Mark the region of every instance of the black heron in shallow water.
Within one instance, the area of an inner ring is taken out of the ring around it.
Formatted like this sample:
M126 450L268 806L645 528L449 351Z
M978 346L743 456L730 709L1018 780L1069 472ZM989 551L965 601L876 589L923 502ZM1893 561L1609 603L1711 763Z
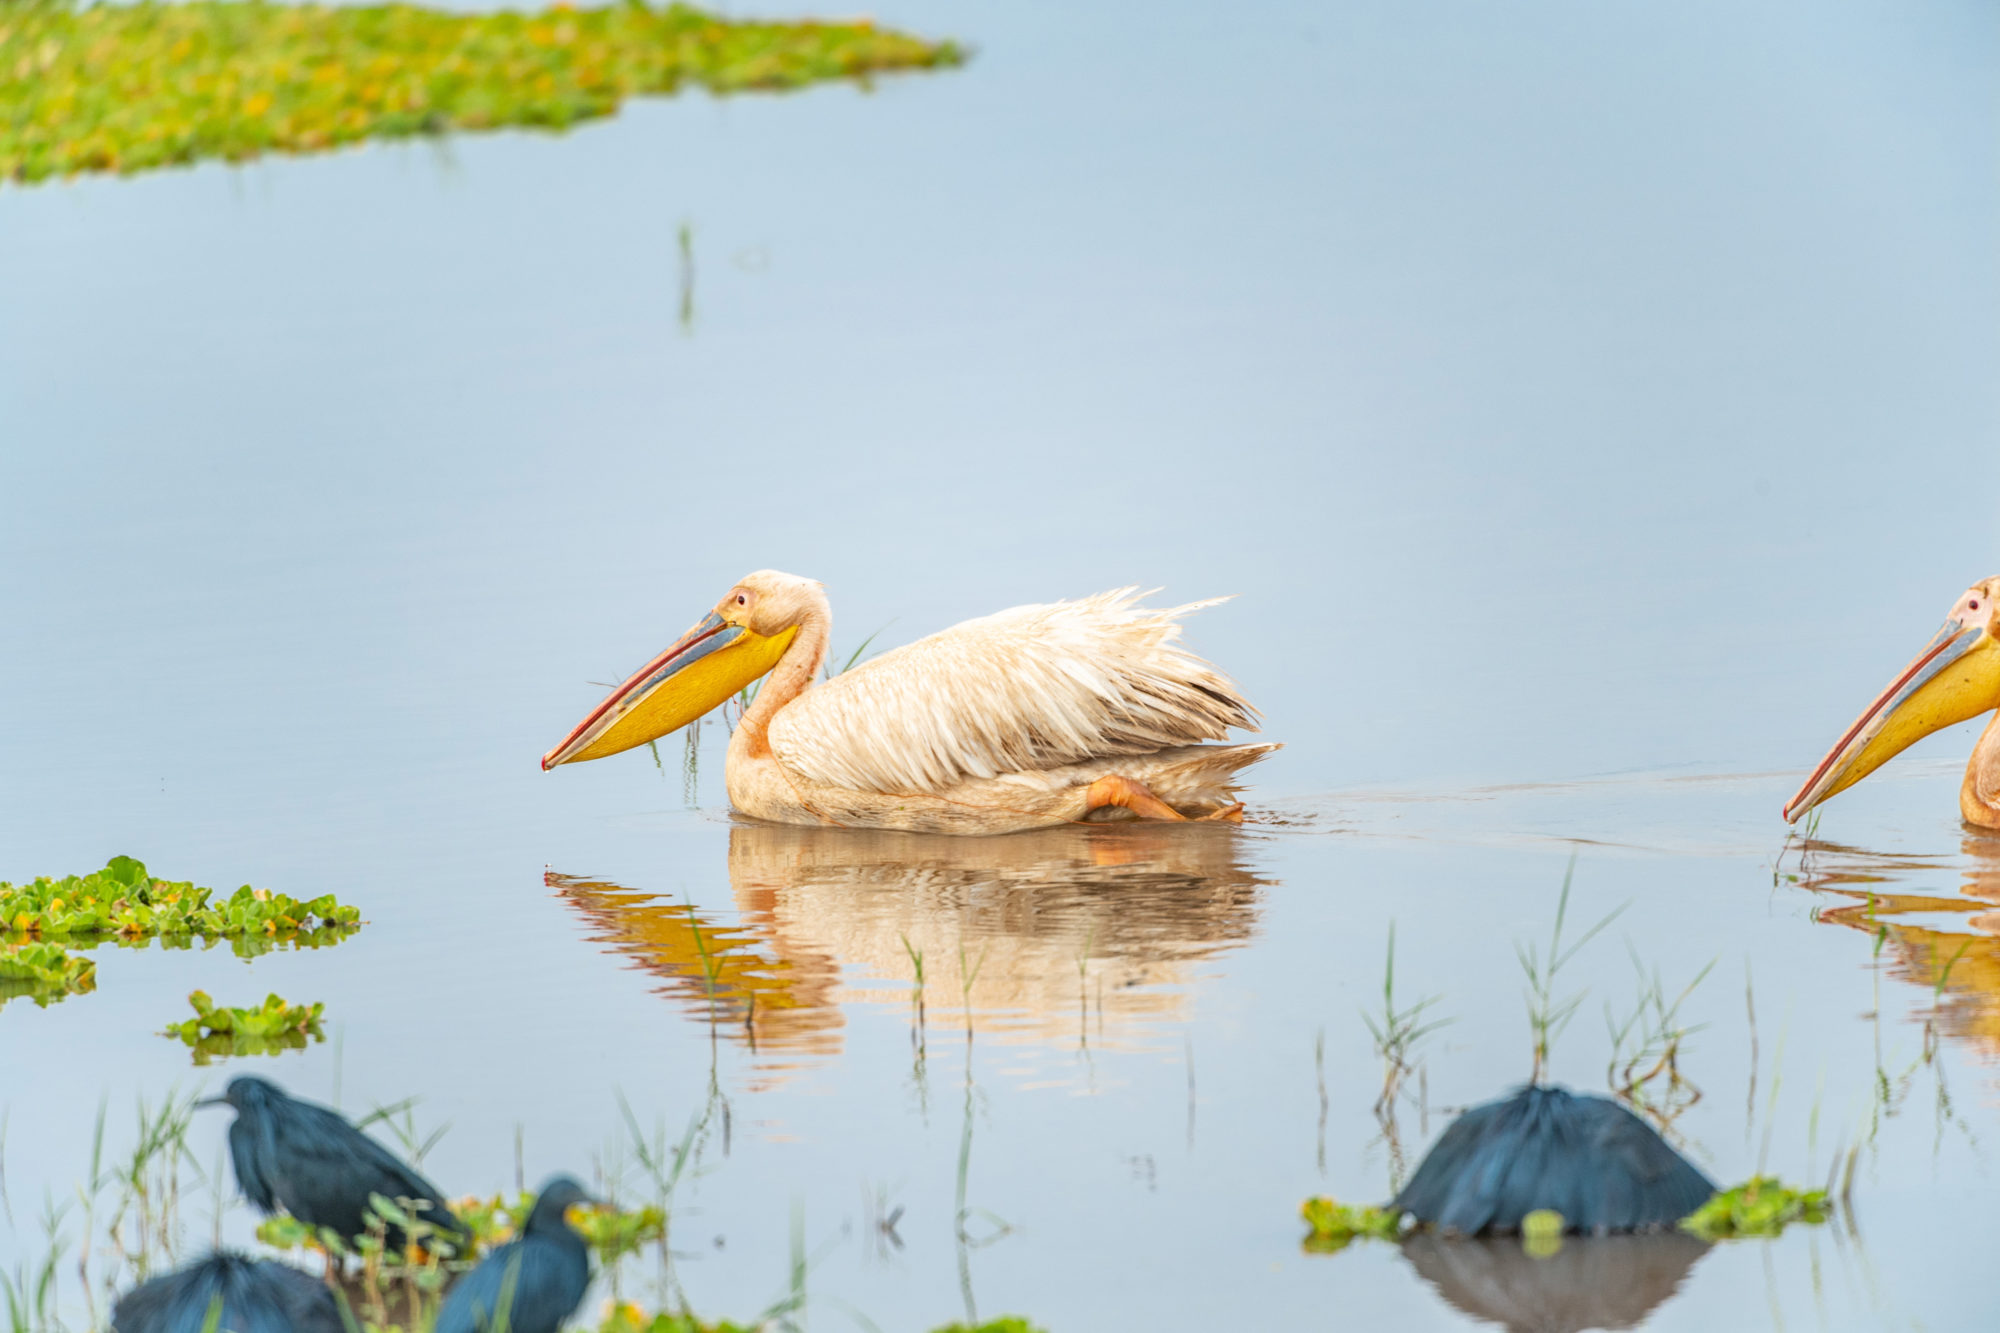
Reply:
M338 1304L330 1288L309 1274L273 1260L254 1260L239 1254L218 1252L180 1269L149 1280L121 1296L111 1314L112 1333L205 1333L212 1309L219 1315L212 1328L239 1333L342 1333L344 1325Z
M437 1187L329 1108L291 1097L273 1083L251 1075L231 1079L223 1095L199 1105L228 1104L237 1112L229 1133L230 1154L240 1190L256 1208L268 1214L281 1206L309 1226L328 1228L351 1241L368 1234L371 1194L391 1201L420 1200L410 1211L463 1251L470 1233L445 1205ZM402 1227L388 1225L384 1244L399 1251L408 1242Z
M450 1289L431 1333L489 1333L504 1328L509 1333L554 1333L581 1303L590 1279L589 1252L585 1239L566 1223L565 1213L573 1204L593 1202L574 1178L558 1175L544 1184L518 1238L494 1250Z
M1389 1207L1439 1231L1469 1235L1518 1231L1526 1214L1546 1209L1562 1215L1565 1231L1604 1234L1672 1228L1710 1198L1716 1187L1645 1122L1614 1100L1531 1084L1508 1097L1470 1109L1449 1126Z

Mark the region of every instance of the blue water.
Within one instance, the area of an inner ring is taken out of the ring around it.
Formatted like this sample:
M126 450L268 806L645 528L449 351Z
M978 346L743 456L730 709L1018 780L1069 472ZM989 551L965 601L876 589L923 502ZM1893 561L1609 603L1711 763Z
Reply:
M418 1095L420 1121L452 1126L427 1163L453 1193L510 1187L518 1126L526 1171L619 1169L620 1093L647 1126L711 1114L676 1220L679 1287L703 1314L747 1318L784 1291L794 1214L811 1253L811 1325L908 1329L1011 1309L1054 1329L1465 1323L1395 1249L1302 1255L1299 1200L1384 1196L1393 1164L1370 1109L1382 1076L1364 1025L1396 922L1398 991L1455 1020L1422 1048L1430 1115L1401 1113L1406 1152L1529 1072L1517 942L1545 939L1573 852L1576 928L1627 905L1561 978L1583 1000L1553 1062L1566 1083L1604 1086L1606 1006L1631 1007L1635 955L1676 991L1714 959L1684 1010L1700 1101L1678 1121L1691 1155L1724 1181L1768 1167L1814 1184L1859 1135L1855 1224L1715 1249L1652 1314L1648 1327L1988 1328L1995 1306L1986 1280L2000 1003L1970 964L1938 993L1912 942L1815 918L1846 902L1787 851L1777 811L1806 769L1974 579L1994 572L2000 352L2000 20L1982 4L1537 4L895 5L879 18L977 47L965 70L784 97L647 101L565 136L501 134L0 192L0 793L0 879L82 871L124 852L175 878L342 895L370 924L338 950L263 957L101 950L96 994L0 1010L7 1125L0 1267L39 1251L38 1204L83 1176L94 1109L192 1084L185 1050L154 1035L190 991L325 1000L334 1041L254 1067L351 1110ZM689 804L679 743L544 775L534 762L618 679L759 566L818 577L834 599L836 651L893 644L998 607L1138 583L1180 600L1233 592L1189 637L1238 679L1286 750L1259 769L1250 827L1186 840L1102 830L1026 850L878 843L730 826L711 726ZM1885 888L1963 900L1922 924L1987 942L1984 845L1963 843L1952 798L1972 731L1956 728L1828 806L1820 839L1888 857ZM746 1028L731 996L715 1030L672 905L689 904L781 997ZM923 1066L914 1063L908 939L928 960ZM870 1219L901 1205L897 1248Z

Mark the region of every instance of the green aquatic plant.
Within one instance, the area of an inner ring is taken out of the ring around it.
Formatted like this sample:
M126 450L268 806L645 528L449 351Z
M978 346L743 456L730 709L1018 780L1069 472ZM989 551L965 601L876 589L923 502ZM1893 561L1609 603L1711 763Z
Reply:
M1335 1253L1345 1248L1356 1239L1397 1240L1401 1234L1402 1214L1382 1206L1343 1204L1323 1195L1307 1198L1300 1208L1301 1216L1311 1229L1301 1245L1306 1251L1316 1253Z
M324 1041L320 1021L324 1011L324 1004L292 1005L273 992L257 1007L217 1006L206 992L195 990L188 997L196 1016L167 1026L161 1035L181 1040L192 1049L196 1065L206 1065L223 1056L275 1055L287 1050L303 1049L310 1041Z
M1657 967L1649 971L1635 950L1630 950L1639 982L1635 1006L1631 1014L1619 1020L1607 1002L1604 1014L1612 1048L1606 1071L1607 1084L1615 1095L1665 1128L1703 1096L1700 1089L1680 1069L1680 1057L1686 1053L1686 1041L1706 1025L1685 1023L1680 1016L1681 1007L1712 971L1715 959L1700 969L1679 994L1669 1001Z
M141 861L118 855L101 870L84 876L40 877L22 886L0 881L0 943L31 940L86 945L109 941L132 943L148 940L229 939L240 955L251 956L279 943L311 948L337 942L359 928L358 910L341 904L330 894L302 901L283 894L244 885L225 898L211 888L153 878Z
M94 989L96 964L93 960L77 957L55 944L31 942L17 945L0 945L0 1004L11 998L26 996L42 1008L71 994L85 993Z
M1372 1110L1380 1127L1379 1140L1388 1150L1391 1191L1399 1188L1406 1170L1398 1114L1406 1083L1413 1075L1418 1078L1420 1093L1413 1099L1422 1105L1425 1085L1420 1064L1411 1057L1419 1042L1452 1021L1447 1018L1426 1019L1426 1014L1441 998L1433 995L1399 1009L1395 999L1395 922L1389 924L1380 1020L1363 1010L1363 1017L1383 1066L1383 1082ZM1326 1104L1323 1072L1323 1031L1314 1056L1320 1073L1322 1138Z
M318 152L369 139L518 126L554 130L613 113L626 97L700 87L715 93L791 89L826 80L865 81L879 72L958 66L965 52L950 42L928 42L863 21L774 23L722 19L681 4L655 9L638 0L603 7L463 13L400 4L355 6L192 0L182 3L85 4L72 0L14 0L0 7L0 180L34 181L84 172L132 172L207 159L246 160L268 152Z
M52 1333L63 1328L57 1311L58 1269L65 1252L66 1242L61 1231L63 1206L51 1202L45 1206L42 1223L45 1245L44 1255L31 1271L25 1263L18 1261L12 1274L0 1270L0 1298L4 1298L7 1315L4 1327L11 1333Z
M1679 1223L1682 1229L1705 1240L1777 1236L1792 1222L1816 1224L1826 1221L1831 1209L1826 1189L1797 1189L1772 1176L1759 1176L1732 1188L1717 1192L1710 1200Z
M1383 990L1383 1010L1380 1020L1364 1010L1363 1018L1373 1039L1376 1052L1384 1064L1384 1082L1375 1104L1378 1116L1394 1104L1403 1084L1414 1070L1410 1057L1415 1047L1423 1038L1450 1023L1448 1018L1426 1020L1426 1012L1440 1002L1441 996L1429 996L1399 1010L1396 1004L1394 988L1395 968L1395 928L1393 920L1389 926Z
M957 1322L934 1329L931 1333L1047 1333L1044 1329L1022 1316L1004 1315L973 1325Z
M1527 979L1526 999L1533 1043L1532 1083L1540 1083L1546 1071L1551 1050L1584 998L1581 992L1566 997L1558 996L1555 989L1558 973L1576 954L1619 916L1626 905L1619 905L1566 948L1563 944L1563 932L1577 858L1572 854L1563 880L1547 954L1540 953L1533 944L1516 945L1517 956Z

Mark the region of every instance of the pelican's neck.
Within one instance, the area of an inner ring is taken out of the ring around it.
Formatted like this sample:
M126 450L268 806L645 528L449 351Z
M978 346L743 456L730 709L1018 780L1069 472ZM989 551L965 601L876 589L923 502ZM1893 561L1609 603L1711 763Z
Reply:
M798 621L796 637L760 686L754 701L739 723L730 749L740 749L752 758L769 756L768 730L775 715L811 685L825 660L830 639L831 611L824 593L815 590L816 596Z
M2000 829L2000 713L1996 713L1983 732L1968 765L1960 792L1961 814L1967 822L1981 828Z

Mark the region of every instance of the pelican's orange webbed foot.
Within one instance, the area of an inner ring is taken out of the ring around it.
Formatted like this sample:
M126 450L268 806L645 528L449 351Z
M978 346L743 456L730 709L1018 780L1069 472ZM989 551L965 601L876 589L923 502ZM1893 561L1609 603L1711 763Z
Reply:
M1226 822L1236 824L1243 823L1245 807L1241 801L1233 804L1200 817L1202 822Z
M1123 807L1142 819L1185 821L1186 817L1162 800L1142 782L1115 774L1102 777L1094 781L1087 790L1085 814L1109 806Z

